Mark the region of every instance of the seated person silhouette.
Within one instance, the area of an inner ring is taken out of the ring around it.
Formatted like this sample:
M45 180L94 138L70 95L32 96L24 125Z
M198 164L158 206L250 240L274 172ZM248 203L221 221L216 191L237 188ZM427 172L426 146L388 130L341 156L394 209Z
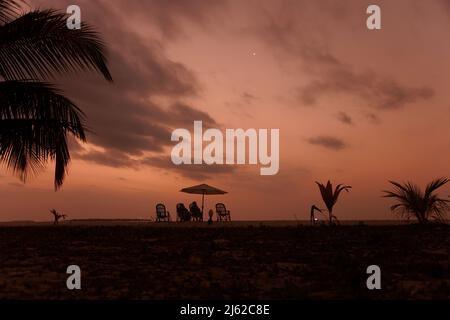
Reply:
M190 221L191 219L191 214L187 208L185 207L183 203L179 203L177 206L177 212L178 218L180 222L186 221Z
M189 208L193 219L194 219L197 221L203 221L203 214L201 210L198 206L196 202L194 200L194 202L190 204Z

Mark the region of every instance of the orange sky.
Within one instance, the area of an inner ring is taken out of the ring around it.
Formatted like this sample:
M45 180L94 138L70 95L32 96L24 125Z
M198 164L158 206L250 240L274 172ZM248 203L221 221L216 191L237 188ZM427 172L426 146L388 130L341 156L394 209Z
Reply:
M237 220L307 219L313 202L323 207L315 181L345 183L354 186L350 194L344 194L334 213L341 219L388 219L390 201L381 198L381 190L388 188L387 179L403 181L409 179L423 185L435 177L450 176L450 136L447 122L450 114L450 37L450 0L349 1L313 0L271 1L160 0L150 1L126 0L94 0L70 1L31 0L32 7L64 9L72 3L81 6L83 20L95 26L102 34L110 50L110 66L115 82L112 86L93 74L70 75L54 81L88 114L88 124L94 131L85 147L73 145L73 161L63 190L55 193L52 188L53 167L24 184L5 170L0 171L1 220L44 220L49 218L48 209L55 208L74 218L147 218L153 215L156 202L164 202L173 213L178 201L190 202L201 198L178 193L181 188L205 182L229 191L229 196L208 197L206 207L211 208L217 200L225 202ZM170 135L174 128L192 128L194 120L203 120L210 128L280 128L280 173L275 176L259 176L259 167L175 167L170 161L171 142ZM367 5L376 3L382 8L382 31L368 31L365 22ZM440 191L450 195L448 188Z

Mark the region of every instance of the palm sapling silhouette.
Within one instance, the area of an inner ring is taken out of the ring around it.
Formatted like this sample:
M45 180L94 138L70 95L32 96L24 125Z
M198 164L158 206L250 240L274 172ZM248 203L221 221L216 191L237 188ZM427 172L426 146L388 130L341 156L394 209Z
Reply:
M54 217L54 225L55 225L59 224L59 220L61 219L65 220L67 216L64 214L59 213L59 212L54 209L50 210L50 211Z
M450 180L448 178L442 177L434 180L427 185L424 192L415 184L408 182L402 184L394 181L389 181L394 187L394 191L382 191L386 194L382 197L395 199L398 203L392 206L391 207L391 211L398 214L408 220L414 216L420 224L427 224L431 218L438 221L444 221L446 213L450 208L449 204L450 200L439 198L435 191L447 184Z
M316 182L318 186L321 193L322 198L328 210L329 216L329 224L331 225L335 224L332 222L338 223L338 219L333 213L333 208L337 201L342 191L348 192L352 187L347 185L341 184L337 185L333 192L333 187L329 179L326 185Z

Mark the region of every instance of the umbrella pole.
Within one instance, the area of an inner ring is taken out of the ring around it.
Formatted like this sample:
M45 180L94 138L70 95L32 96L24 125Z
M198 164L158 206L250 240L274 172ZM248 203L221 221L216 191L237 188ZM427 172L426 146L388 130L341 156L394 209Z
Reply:
M202 215L204 211L204 197L205 193L203 191L202 196Z

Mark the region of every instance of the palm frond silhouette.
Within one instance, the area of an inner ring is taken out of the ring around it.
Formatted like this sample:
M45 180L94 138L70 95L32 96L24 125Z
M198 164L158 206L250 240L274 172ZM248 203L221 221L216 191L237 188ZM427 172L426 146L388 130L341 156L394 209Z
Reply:
M4 79L0 84L0 161L25 181L30 173L37 174L49 160L55 160L55 175L54 179L55 191L61 187L65 178L70 157L67 139L70 134L84 143L86 139L85 116L81 110L50 83L41 81L63 73L91 70L100 73L107 81L112 81L105 54L105 47L98 34L86 23L78 30L70 30L66 24L67 15L52 10L34 11L18 14L24 0L0 0L0 77Z
M442 187L450 181L448 178L443 177L434 180L427 185L424 192L415 184L408 182L402 184L394 181L389 181L394 187L394 191L382 191L385 193L384 197L395 199L398 203L390 207L392 211L409 220L414 217L422 224L428 223L431 218L439 221L443 221L448 210L450 201L445 199L439 198L435 191Z
M337 202L342 191L348 192L352 187L347 185L341 184L337 185L334 191L332 184L329 179L326 185L322 184L323 183L315 182L318 186L323 200L328 210L329 216L329 221L330 225L333 224L333 219L338 219L333 214L333 207Z
M24 2L23 0L0 0L0 21L1 23L5 23L11 20L17 15L17 11L21 8L21 4L25 3Z

